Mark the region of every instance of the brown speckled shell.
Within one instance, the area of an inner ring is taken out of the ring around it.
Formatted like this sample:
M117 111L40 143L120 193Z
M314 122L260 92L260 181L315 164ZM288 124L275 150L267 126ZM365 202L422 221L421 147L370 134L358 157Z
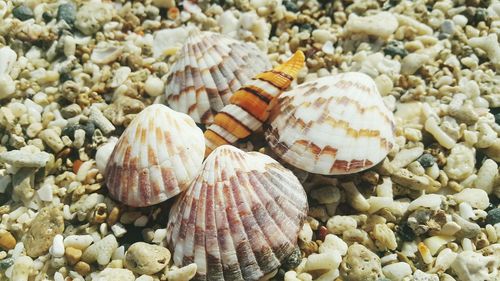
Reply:
M105 179L111 197L127 205L137 207L149 206L166 200L185 190L196 176L202 163L205 146L203 133L188 115L176 112L163 105L156 104L147 107L136 116L120 137L108 161L105 172Z
M299 181L293 174L267 155L256 152L246 153L232 146L224 145L214 150L205 161L201 172L185 193L181 194L172 208L167 227L167 242L173 252L174 263L179 266L196 262L198 269L195 280L256 280L278 268L283 259L292 253L296 244L298 233L306 216L308 207L306 195Z
M395 139L395 124L393 114L385 106L373 79L362 73L350 72L337 75L324 77L301 85L279 96L269 119L270 127L266 132L266 138L272 150L287 162L301 169L313 173L328 175L355 173L369 168L383 160L394 145Z

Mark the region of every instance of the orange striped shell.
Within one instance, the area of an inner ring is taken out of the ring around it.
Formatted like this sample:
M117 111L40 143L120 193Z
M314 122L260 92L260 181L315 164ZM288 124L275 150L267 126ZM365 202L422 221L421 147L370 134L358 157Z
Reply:
M194 30L187 39L183 47L179 52L179 56L173 66L167 79L167 86L165 90L167 104L173 109L190 115L196 123L212 124L214 115L218 112L228 103L231 95L258 73L270 68L271 64L265 53L261 51L252 43L238 41L217 33L207 32L201 32Z
M304 65L305 56L301 51L297 51L289 60L273 69L259 74L238 90L230 99L230 104L225 106L215 117L214 122L205 132L206 146L206 155L208 155L212 150L221 145L234 143L239 139L247 137L253 132L260 128L269 116L270 105L273 100L289 87L292 82L296 77L299 71Z
M193 280L228 281L258 280L279 267L281 262L295 250L298 234L307 215L307 197L297 177L269 156L256 152L246 153L233 146L223 145L212 152L204 162L201 172L185 192L178 197L170 212L167 228L166 240L171 250L174 263L179 267L195 262L197 266L197 273Z
M166 200L185 190L197 174L202 164L205 145L202 132L188 115L174 111L164 105L157 104L146 107L132 121L120 137L110 157L105 170L105 179L111 197L129 206L138 207L150 206Z
M384 159L394 144L394 137L395 124L392 112L386 108L374 82L370 77L362 73L351 72L337 75L324 77L302 85L280 95L269 119L270 128L266 132L266 138L272 150L285 161L308 172L327 175L346 174L358 172L370 168Z

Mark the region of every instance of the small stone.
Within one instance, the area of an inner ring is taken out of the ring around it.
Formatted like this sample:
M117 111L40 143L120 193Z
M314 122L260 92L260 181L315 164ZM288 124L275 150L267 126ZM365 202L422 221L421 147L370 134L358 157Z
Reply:
M384 275L391 280L402 280L406 277L411 275L412 273L411 266L406 263L402 262L398 262L398 263L391 264L384 266L382 270L383 270Z
M441 32L447 35L453 35L455 31L455 25L453 21L451 20L445 20L441 25L440 30L441 28Z
M12 11L12 12L14 16L15 17L22 21L25 21L34 17L33 11L28 7L24 5L19 5L21 6L15 7Z
M54 129L49 128L44 130L39 133L39 136L44 142L48 146L56 153L60 151L64 148L64 144L59 135Z
M49 206L41 209L33 221L24 239L24 244L28 255L34 258L46 254L52 244L54 237L58 234L62 234L64 227L64 220L62 212L57 207Z
M72 3L66 3L59 5L57 13L57 19L58 21L63 20L67 23L71 25L73 24L76 18L76 6Z
M285 270L291 270L295 268L301 263L302 259L300 248L296 247L292 253L283 261L282 266Z
M135 281L135 277L131 270L127 270L129 269L115 268L106 268L97 275L93 280L98 281Z
M90 246L84 251L82 256L82 260L90 264L96 261L100 265L106 265L110 262L113 252L118 248L118 244L116 240L115 236L110 234L94 244Z
M492 210L488 211L486 219L486 223L489 224L494 225L500 222L500 208L496 208L494 209L490 209Z
M377 255L364 246L359 244L354 244L348 247L346 256L344 257L340 266L340 273L342 277L346 280L359 281L369 280L373 280L377 278L382 276L382 271L380 259Z
M395 32L399 25L396 17L392 13L388 12L381 12L377 14L364 17L357 17L354 13L350 15L345 27L347 33L358 33L375 36L383 38L387 38Z
M14 264L14 259L12 258L5 258L7 259L0 260L0 270L5 270L10 267Z
M419 157L417 161L423 166L421 167L427 168L433 166L435 162L435 158L430 154L429 153L425 153Z
M0 154L0 162L7 163L16 167L20 167L39 168L44 167L50 159L50 154L43 152L38 152L34 153L22 150L13 150L1 153Z
M283 1L283 4L287 10L294 13L299 11L299 8L296 2L297 1L291 0L287 0Z
M126 267L136 273L141 274L153 274L158 272L163 269L167 265L169 261L171 256L169 250L163 247L155 245L148 244L143 242L137 242L130 246L125 256L125 263Z
M465 188L460 192L453 195L453 199L459 203L466 202L471 206L474 208L477 208L482 210L486 209L489 205L489 200L488 195L484 190L475 188Z
M59 234L58 234L54 236L54 237L52 245L49 250L50 254L54 257L58 258L63 256L65 252L65 250L63 240L63 236Z
M388 55L392 57L397 56L401 56L399 57L404 58L408 53L404 48L402 42L396 41L392 41L388 42L387 46L383 48L383 51L385 55Z
M89 274L91 269L89 264L86 263L82 261L78 261L80 262L77 262L74 268L76 272L78 272L80 275L85 276Z
M144 85L144 89L148 95L152 97L156 97L161 95L162 93L163 95L164 85L163 81L159 78L154 76L149 76Z
M82 255L82 251L79 249L71 247L67 247L65 250L65 256L70 265L76 264L80 259Z
M9 231L5 230L0 230L0 248L7 251L13 249L17 243L15 238Z
M14 263L10 280L21 281L28 281L28 278L30 274L34 264L33 261L30 257L26 256L22 256L18 258L17 258Z

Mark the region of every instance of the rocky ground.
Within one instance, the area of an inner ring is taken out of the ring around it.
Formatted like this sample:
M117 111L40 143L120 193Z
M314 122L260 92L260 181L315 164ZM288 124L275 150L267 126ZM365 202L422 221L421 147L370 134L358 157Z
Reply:
M496 0L389 1L253 0L178 1L172 0L119 1L0 1L0 250L0 280L190 280L196 271L195 263L179 268L173 266L164 239L169 202L148 208L129 208L109 198L102 178L106 157L116 139L137 113L153 102L161 102L167 75L190 26L226 34L234 38L257 43L275 65L299 49L307 55L307 67L299 74L298 84L331 74L351 71L364 72L374 79L387 107L394 112L397 122L397 144L379 166L355 176L322 177L295 171L308 192L310 209L308 218L299 235L299 250L287 260L274 276L275 280L460 280L500 280L500 180L497 163L500 159L500 44L500 3ZM239 145L268 152L261 142L252 140Z

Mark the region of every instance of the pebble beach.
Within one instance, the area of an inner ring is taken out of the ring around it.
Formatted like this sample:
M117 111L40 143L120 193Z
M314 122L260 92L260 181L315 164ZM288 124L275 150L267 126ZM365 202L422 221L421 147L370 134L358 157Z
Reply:
M346 175L320 175L304 171L280 160L266 142L263 128L233 145L244 151L255 151L268 155L293 173L305 190L308 211L299 229L294 251L260 280L320 281L500 281L500 73L500 0L353 0L337 1L315 0L149 0L142 1L106 0L75 1L57 0L0 0L0 280L27 281L53 280L58 281L164 281L205 280L196 275L201 265L193 261L179 264L174 260L175 241L169 241L169 212L177 197L150 206L132 207L109 194L106 167L117 142L139 113L153 104L169 104L168 90L175 81L170 78L183 46L193 30L213 32L234 40L253 44L252 52L263 53L262 60L275 67L283 63L299 50L305 54L305 64L289 88L341 73L360 72L373 80L385 106L394 116L394 143L383 160L369 169ZM259 59L244 65L252 75L262 72ZM207 126L198 124L203 133Z

